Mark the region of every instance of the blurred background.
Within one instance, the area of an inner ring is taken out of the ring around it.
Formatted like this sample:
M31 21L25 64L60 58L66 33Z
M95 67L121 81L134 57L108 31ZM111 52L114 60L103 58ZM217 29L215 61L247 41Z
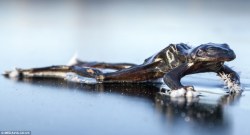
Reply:
M156 103L143 98L121 96L124 92L118 92L120 96L109 94L92 94L81 91L56 90L66 88L46 87L41 84L36 86L14 82L1 77L0 103L1 107L0 112L0 130L31 130L33 134L63 134L68 133L103 134L180 134L190 135L208 133L221 134L248 134L247 127L250 112L249 103L249 71L250 15L250 1L246 0L122 0L0 0L0 59L1 63L0 72L18 67L25 68L67 64L71 57L76 53L81 60L92 61L124 62L141 63L147 58L164 48L169 44L182 42L194 46L209 42L220 43L228 43L237 55L237 59L227 64L241 73L243 83L247 89L239 104L233 107L219 108L218 118L220 120L218 128L210 128L214 121L210 121L203 125L197 120L190 127L189 118L182 121L183 109L178 116L170 117L161 111L155 109ZM221 83L212 76L213 89L221 89ZM210 98L214 103L210 105L216 108L218 99ZM190 81L198 85L201 80L196 78ZM208 79L203 79L204 83Z
M246 0L233 1L227 0L182 0L178 1L172 0L157 0L153 1L147 0L69 0L0 0L0 34L1 54L6 57L1 58L2 63L10 63L4 66L5 69L14 66L28 67L33 66L43 66L48 64L65 64L76 52L83 60L94 60L116 62L120 62L124 61L138 63L172 43L187 43L193 46L208 42L223 43L228 43L238 53L246 55L249 51L246 49L239 51L238 46L248 47L250 30L250 7L249 9L250 1ZM247 61L246 57L240 57L241 60ZM3 67L1 65L1 72Z

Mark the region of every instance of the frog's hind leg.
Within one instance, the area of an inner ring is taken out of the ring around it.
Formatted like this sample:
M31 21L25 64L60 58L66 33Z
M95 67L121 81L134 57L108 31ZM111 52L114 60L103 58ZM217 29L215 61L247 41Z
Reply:
M38 78L36 77L45 78L58 78L67 79L68 75L70 75L74 74L81 77L91 78L95 80L97 76L101 76L102 74L103 73L99 70L94 68L83 67L75 66L66 66L60 65L58 66L52 66L39 68L23 69L18 69L11 71L7 71L3 74L5 77L18 79L27 78Z
M73 66L88 67L96 68L107 69L112 69L119 70L129 68L133 66L136 66L136 64L128 63L114 63L98 62L90 62L82 61L76 58L73 58L69 63L69 65Z

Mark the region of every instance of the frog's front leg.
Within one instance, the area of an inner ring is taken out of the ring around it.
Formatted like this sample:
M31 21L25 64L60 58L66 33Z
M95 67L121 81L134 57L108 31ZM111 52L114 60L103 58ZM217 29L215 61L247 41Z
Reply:
M227 66L225 65L223 65L221 69L218 71L217 72L217 73L223 80L226 86L229 90L230 93L239 93L243 91L243 89L240 82L240 78L238 74L233 70Z
M180 81L183 76L184 76L186 71L190 68L192 64L190 63L185 63L171 70L165 74L163 79L164 81L168 86L171 89L170 94L171 97L178 97L182 96L193 97L198 96L198 93L194 91L194 90L193 86L183 86Z

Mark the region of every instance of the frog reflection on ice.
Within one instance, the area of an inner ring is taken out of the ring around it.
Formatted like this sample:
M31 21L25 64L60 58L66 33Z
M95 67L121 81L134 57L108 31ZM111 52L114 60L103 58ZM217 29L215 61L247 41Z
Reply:
M230 68L223 63L226 61L230 61L236 58L234 51L226 44L219 44L211 43L203 44L194 48L192 48L185 44L181 43L179 44L171 44L159 52L152 56L146 59L143 63L139 65L128 63L115 63L93 62L86 62L78 60L75 60L74 64L67 66L59 65L61 66L53 66L40 68L24 69L17 69L13 71L7 71L4 75L11 78L17 78L21 79L27 77L47 77L66 78L70 73L83 77L91 78L97 83L131 83L148 82L156 79L163 78L164 81L171 90L170 92L170 96L196 96L197 94L192 86L183 86L180 81L183 76L190 74L208 72L215 72L224 80L225 84L229 89L229 93L240 93L242 90L240 83L240 79L238 74ZM113 69L117 71L103 73L101 69ZM83 83L88 83L87 81Z

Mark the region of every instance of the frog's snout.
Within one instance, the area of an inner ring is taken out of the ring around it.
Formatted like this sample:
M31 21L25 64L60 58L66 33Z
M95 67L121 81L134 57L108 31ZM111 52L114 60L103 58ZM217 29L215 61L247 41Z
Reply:
M236 57L236 55L233 50L230 49L228 52L227 57L228 55L228 61L234 60Z

